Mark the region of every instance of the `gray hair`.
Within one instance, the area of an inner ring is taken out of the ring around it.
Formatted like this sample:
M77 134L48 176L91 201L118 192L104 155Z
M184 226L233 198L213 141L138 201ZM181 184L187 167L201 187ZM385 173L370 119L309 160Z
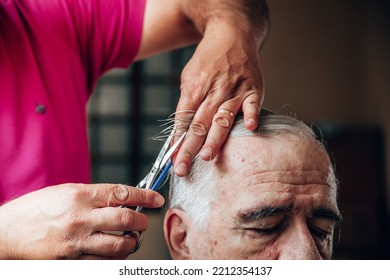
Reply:
M211 161L204 161L197 156L194 160L190 173L185 177L178 177L171 172L169 199L170 203L170 208L179 208L185 211L196 227L200 230L204 229L207 217L213 204L217 200L216 189L211 186L216 185L214 173L216 171L211 166ZM317 140L316 135L312 129L303 122L292 117L264 110L261 111L258 128L253 131L246 129L244 123L244 118L241 116L236 117L234 124L228 138L234 137L255 136L270 136L290 134L309 140L316 141L321 149L325 150L321 141ZM337 188L337 183L332 165L329 170L328 183L332 187Z

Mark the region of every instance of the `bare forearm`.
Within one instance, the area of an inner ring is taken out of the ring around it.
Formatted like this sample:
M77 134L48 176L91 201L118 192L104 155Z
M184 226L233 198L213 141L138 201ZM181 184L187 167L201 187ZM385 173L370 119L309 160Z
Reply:
M144 19L143 30L140 50L136 58L137 60L145 58L149 56L199 42L201 38L201 36L198 32L189 18L184 14L181 0L171 0L167 1L155 0L147 0L146 5Z
M269 21L269 13L267 4L265 0L186 0L182 0L182 9L184 14L193 22L200 33L204 34L206 30L215 26L220 26L221 23L234 29L238 29L242 35L247 35L254 36L260 44L263 42L267 33Z

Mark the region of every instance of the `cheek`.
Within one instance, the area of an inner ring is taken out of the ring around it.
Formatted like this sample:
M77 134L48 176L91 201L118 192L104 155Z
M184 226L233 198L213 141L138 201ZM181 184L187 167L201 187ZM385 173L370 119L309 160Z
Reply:
M318 249L321 255L324 259L331 259L332 257L333 247L332 249L333 241L333 235L325 240L319 245L318 244Z
M211 228L209 228L205 231L200 232L192 230L192 231L188 233L187 240L187 245L189 249L191 259L214 259L218 258L219 252L224 243L223 238L224 240L222 232L215 231Z
M272 242L265 242L262 238L250 237L247 235L242 233L242 231L237 229L228 229L220 226L222 221L218 223L210 224L205 232L192 233L188 240L188 246L190 250L191 259L234 259L238 260L253 259L275 259L276 250L273 250L274 247Z
M212 217L207 223L204 230L195 230L193 226L187 236L187 245L190 251L191 259L218 259L235 258L229 251L236 251L236 247L234 244L237 237L232 229L232 225L227 212L222 209L216 209L215 206L212 210Z

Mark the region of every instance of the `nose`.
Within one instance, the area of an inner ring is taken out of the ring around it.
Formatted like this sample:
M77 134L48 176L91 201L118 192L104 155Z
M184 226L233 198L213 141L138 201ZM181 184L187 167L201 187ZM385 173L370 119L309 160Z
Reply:
M279 255L279 259L292 260L316 260L321 259L321 257L315 242L306 224L305 225L297 226L289 231L285 232L286 235L285 242L281 247Z

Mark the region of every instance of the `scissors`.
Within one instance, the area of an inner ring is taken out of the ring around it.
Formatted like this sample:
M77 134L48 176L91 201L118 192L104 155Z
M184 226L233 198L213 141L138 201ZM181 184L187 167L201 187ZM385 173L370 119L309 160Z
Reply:
M161 187L166 176L169 170L172 165L170 158L181 143L184 139L187 132L185 130L177 141L170 147L172 140L176 130L173 128L171 132L158 155L158 156L151 169L143 179L139 183L136 187L146 189L157 190ZM143 232L128 231L124 231L122 235L127 236L135 236L137 240L137 244L130 253L131 254L136 252L140 247L142 243L143 239ZM140 205L134 210L140 213L143 209Z

